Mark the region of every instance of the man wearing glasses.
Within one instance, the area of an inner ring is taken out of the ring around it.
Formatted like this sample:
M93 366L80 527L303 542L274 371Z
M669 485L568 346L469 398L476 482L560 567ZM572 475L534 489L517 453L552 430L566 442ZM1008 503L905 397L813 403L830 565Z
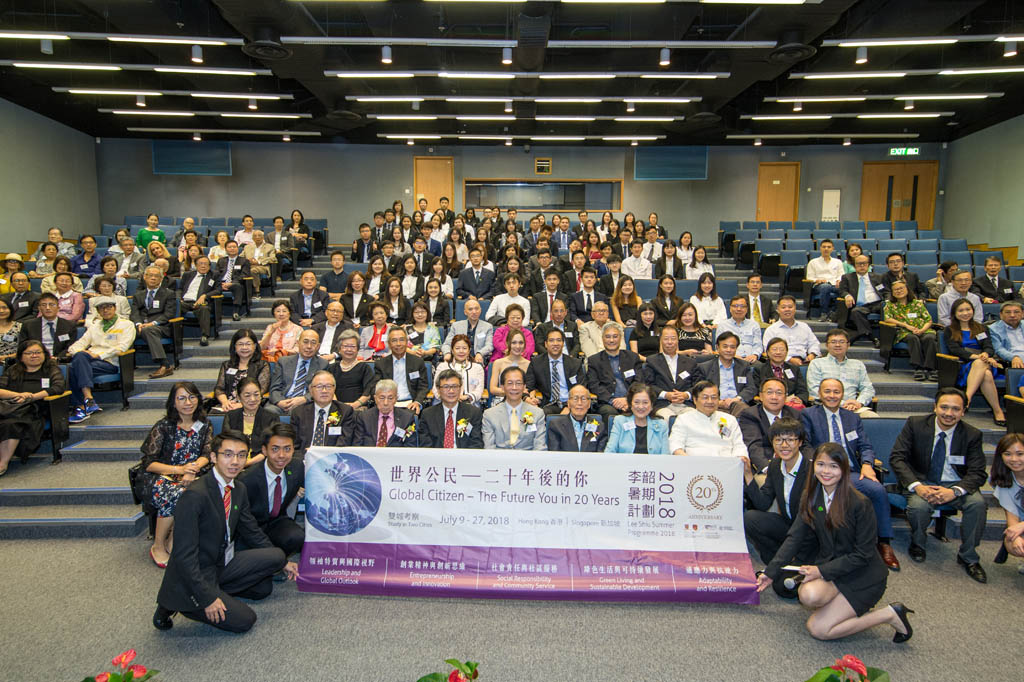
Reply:
M227 429L212 439L210 458L214 468L209 474L200 477L181 494L175 510L175 548L170 557L157 598L158 605L153 617L154 626L161 631L173 627L172 616L178 612L190 619L205 623L226 631L240 633L247 632L256 622L256 613L238 597L259 600L271 595L273 587L272 575L282 569L290 580L298 578L298 566L293 562L287 562L284 552L272 544L252 515L245 485L235 479L243 470L249 451L249 440L241 433ZM235 551L235 540L242 540L250 549Z
M135 327L132 322L117 315L116 302L112 297L98 296L91 302L100 317L86 328L85 333L66 351L73 357L68 372L73 408L68 420L71 424L80 423L101 409L93 398L94 376L119 373L119 368L115 363L118 356L131 348L136 338Z
M335 400L335 379L332 373L326 370L319 370L313 376L310 386L312 401L293 408L290 412L290 422L296 431L303 450L318 446L334 447L352 445L355 426L354 411L350 406Z
M442 371L438 378L438 384L440 403L424 409L419 420L420 428L419 445L423 447L452 449L453 448L483 448L482 411L477 407L467 402L460 402L463 386L463 376L455 369L447 369Z

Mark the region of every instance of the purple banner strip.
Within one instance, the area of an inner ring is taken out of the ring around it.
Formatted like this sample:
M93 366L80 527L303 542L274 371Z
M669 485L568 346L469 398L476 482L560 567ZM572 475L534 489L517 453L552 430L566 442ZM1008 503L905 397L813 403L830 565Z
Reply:
M755 580L748 553L550 549L308 542L303 547L298 585L299 591L369 595L640 602L705 602L759 604Z

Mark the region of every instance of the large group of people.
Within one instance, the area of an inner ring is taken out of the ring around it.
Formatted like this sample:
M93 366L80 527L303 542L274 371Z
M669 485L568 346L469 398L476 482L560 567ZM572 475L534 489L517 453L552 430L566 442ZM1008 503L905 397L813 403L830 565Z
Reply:
M304 487L298 453L315 446L474 448L735 457L745 465L746 536L766 566L758 587L798 598L814 611L807 628L817 638L834 638L887 622L900 642L910 638L909 611L902 603L871 611L884 592L888 570L898 571L888 497L861 419L877 417L874 388L864 363L848 355L853 341L877 338L867 315L875 311L899 329L897 339L907 342L916 381L935 381L935 325L921 301L935 291L902 269L902 258L890 256L884 278L872 273L868 256L853 253L851 265L832 258L828 239L806 270L823 316L847 305L849 327L830 329L823 348L790 294L769 299L756 272L746 277L746 293L723 301L707 251L686 232L674 240L653 212L646 224L629 213L621 224L610 214L519 218L516 209L485 208L456 215L445 198L432 212L424 199L410 216L399 202L360 225L351 249L330 251L330 270L321 276L292 264L300 289L270 305L273 321L263 330L240 329L232 335L212 396L205 397L189 382L177 382L142 448L148 494L143 504L158 518L150 558L167 569L153 624L169 628L173 611L230 630L248 630L256 616L237 596L266 597L274 578L296 574L286 559L302 546L293 503ZM289 259L307 239L276 217L274 231L256 231L248 215L237 233L216 232L209 248L190 220L169 241L152 214L148 226L98 260L85 237L79 253L54 227L27 276L10 256L0 312L1 353L14 362L0 380L0 397L19 405L0 417L0 474L13 456L37 445L32 405L65 386L54 360L70 360L71 422L83 421L100 409L92 394L94 377L115 371L111 361L140 338L158 364L154 379L174 373L163 342L176 309L196 311L204 346L213 332L208 295L230 293L237 318L244 297L238 283L275 259ZM938 390L933 414L908 419L891 455L911 526L910 559L925 561L925 530L935 508L945 505L963 513L958 561L972 579L987 581L977 551L986 517L980 489L987 479L980 431L962 420L975 391L988 398L997 424L1005 424L993 381L1005 367L1024 367L1022 304L1012 295L1002 302L999 323L979 325L980 306L1008 287L991 271L992 291L954 271L942 287L949 350L964 361L956 386ZM1012 434L1001 440L990 477L1007 515L1003 552L1024 558L1024 436ZM76 279L88 281L90 320L80 338L64 310L74 302ZM28 277L53 275L53 292L29 292ZM696 279L697 291L688 301L676 296L676 279ZM658 280L653 301L637 295L637 279ZM117 288L127 277L141 280L132 298ZM214 437L210 413L224 414L222 433ZM797 590L787 565L801 563ZM225 524L205 517L226 512Z

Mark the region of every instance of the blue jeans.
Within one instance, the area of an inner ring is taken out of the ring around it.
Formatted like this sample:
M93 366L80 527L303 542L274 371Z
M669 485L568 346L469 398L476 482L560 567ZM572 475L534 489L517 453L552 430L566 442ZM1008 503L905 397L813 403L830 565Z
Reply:
M834 311L837 292L837 288L830 283L822 283L814 286L812 290L813 296L817 298L822 315L826 315Z
M891 521L891 509L887 492L882 484L867 478L861 478L855 469L851 474L851 479L854 488L868 498L872 505L876 516L877 526L877 534L880 539L885 538L890 540L893 536L893 529Z
M72 404L77 406L84 405L85 399L81 389L85 387L92 388L94 384L94 375L115 374L119 372L119 367L107 361L95 358L83 350L74 355L70 364L68 375L70 387L72 394Z

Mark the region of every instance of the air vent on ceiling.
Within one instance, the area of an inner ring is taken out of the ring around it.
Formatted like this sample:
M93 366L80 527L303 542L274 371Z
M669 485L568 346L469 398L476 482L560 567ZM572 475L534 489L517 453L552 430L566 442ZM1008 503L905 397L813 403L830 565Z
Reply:
M816 48L810 45L798 42L780 44L769 53L768 61L779 64L792 64L810 58L816 54Z
M256 29L254 33L254 39L246 43L242 48L243 53L253 58L270 61L287 59L294 52L280 43L278 34L273 29L262 27Z

